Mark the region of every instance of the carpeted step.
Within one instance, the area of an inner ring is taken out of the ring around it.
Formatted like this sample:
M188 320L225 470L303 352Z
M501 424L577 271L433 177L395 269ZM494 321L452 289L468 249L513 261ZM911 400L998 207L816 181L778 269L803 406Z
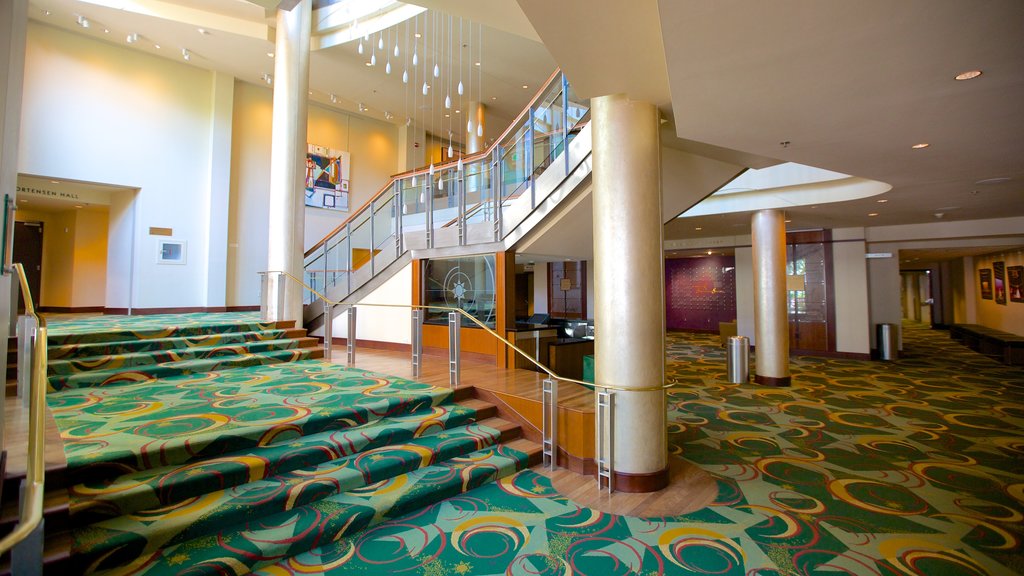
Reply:
M146 509L171 505L189 498L309 467L364 451L406 442L493 417L496 411L493 405L481 403L436 405L411 414L385 418L343 430L332 430L295 438L181 466L169 466L128 474L111 481L78 484L69 488L71 496L71 511L75 524L80 526ZM490 427L501 428L492 423Z
M223 528L217 532L153 551L141 548L138 543L113 550L86 567L86 573L110 569L106 574L176 574L187 568L189 574L243 573L330 544L339 538L451 497L512 474L527 466L528 455L503 445L496 445L353 490L325 497L290 510ZM95 530L75 544L80 547L89 547L114 535Z
M283 328L279 323L254 321L246 322L233 321L222 323L183 325L159 325L155 321L152 326L135 328L101 328L94 330L84 330L78 331L66 328L61 324L48 332L48 345L59 345L110 342L145 339L161 339L173 337L186 337L217 333L252 332Z
M129 370L99 370L67 375L55 375L48 378L50 392L70 389L135 384L178 376L207 372L322 358L324 353L323 348L303 348L290 350L272 350L264 352L237 354L221 358L193 359L166 362L147 366L139 366Z
M224 527L242 524L307 505L340 493L353 491L423 467L437 464L495 445L502 433L484 423L474 423L447 430L442 433L363 451L321 464L204 495L197 499L190 499L174 506L165 506L107 520L76 531L76 540L84 544L75 549L77 557L89 563L120 550L142 550L147 555L160 548L185 542L220 530Z
M386 378L376 374L320 361L301 361L188 375L102 388L71 389L49 394L46 400L62 434L68 466L78 482L118 477L131 472L187 463L325 431L345 429L390 417L412 414L449 401L453 392L400 378Z
M306 337L306 330L297 328L285 329L276 329L257 331L214 333L183 337L139 339L105 342L65 344L49 344L48 349L48 357L50 361L110 355L117 355L160 350L180 349L207 346L233 345L248 342Z
M49 376L66 376L87 372L118 370L122 371L140 367L194 359L224 358L252 353L259 353L271 351L304 348L314 349L317 345L317 338L299 338L264 340L227 344L146 351L112 355L104 355L52 361L48 362L48 372Z

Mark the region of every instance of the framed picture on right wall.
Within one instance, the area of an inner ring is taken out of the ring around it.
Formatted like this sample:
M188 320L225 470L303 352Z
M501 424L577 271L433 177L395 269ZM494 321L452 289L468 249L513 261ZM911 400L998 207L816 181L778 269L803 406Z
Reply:
M992 269L979 269L981 296L982 299L993 300Z
M1011 266L1007 268L1007 275L1009 298L1010 302L1024 302L1024 266Z
M1006 288L1005 265L1004 261L998 261L993 263L994 300L997 304L1006 305L1007 303Z

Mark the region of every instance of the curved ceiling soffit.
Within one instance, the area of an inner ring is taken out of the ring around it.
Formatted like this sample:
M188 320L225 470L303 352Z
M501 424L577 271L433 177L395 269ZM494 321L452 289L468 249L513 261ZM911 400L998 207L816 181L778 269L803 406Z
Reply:
M783 209L855 200L883 194L892 189L891 185L883 182L857 177L848 177L841 179L800 185L712 195L682 214L680 218L729 213L748 212L767 209Z

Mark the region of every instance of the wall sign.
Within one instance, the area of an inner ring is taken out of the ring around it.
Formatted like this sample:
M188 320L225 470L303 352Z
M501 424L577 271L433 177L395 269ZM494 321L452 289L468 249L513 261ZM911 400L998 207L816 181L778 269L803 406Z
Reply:
M1009 292L1009 300L1012 302L1024 302L1024 266L1011 266L1007 268Z
M1005 275L1005 264L1003 261L993 262L994 290L994 299L997 304L1007 305Z
M993 300L992 270L990 269L980 269L979 272L980 287L981 293L981 299Z
M339 151L309 144L307 148L305 186L305 206L342 211L349 211L349 205L350 153L343 151Z

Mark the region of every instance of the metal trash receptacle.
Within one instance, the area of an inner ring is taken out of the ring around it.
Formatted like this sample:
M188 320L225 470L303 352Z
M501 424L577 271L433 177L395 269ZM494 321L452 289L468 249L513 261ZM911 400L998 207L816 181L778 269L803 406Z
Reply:
M738 384L747 382L749 378L749 339L744 336L732 336L728 338L726 349L727 377L730 383Z
M886 361L892 361L897 359L898 355L897 338L898 334L896 325L891 323L876 324L876 343L879 360Z

